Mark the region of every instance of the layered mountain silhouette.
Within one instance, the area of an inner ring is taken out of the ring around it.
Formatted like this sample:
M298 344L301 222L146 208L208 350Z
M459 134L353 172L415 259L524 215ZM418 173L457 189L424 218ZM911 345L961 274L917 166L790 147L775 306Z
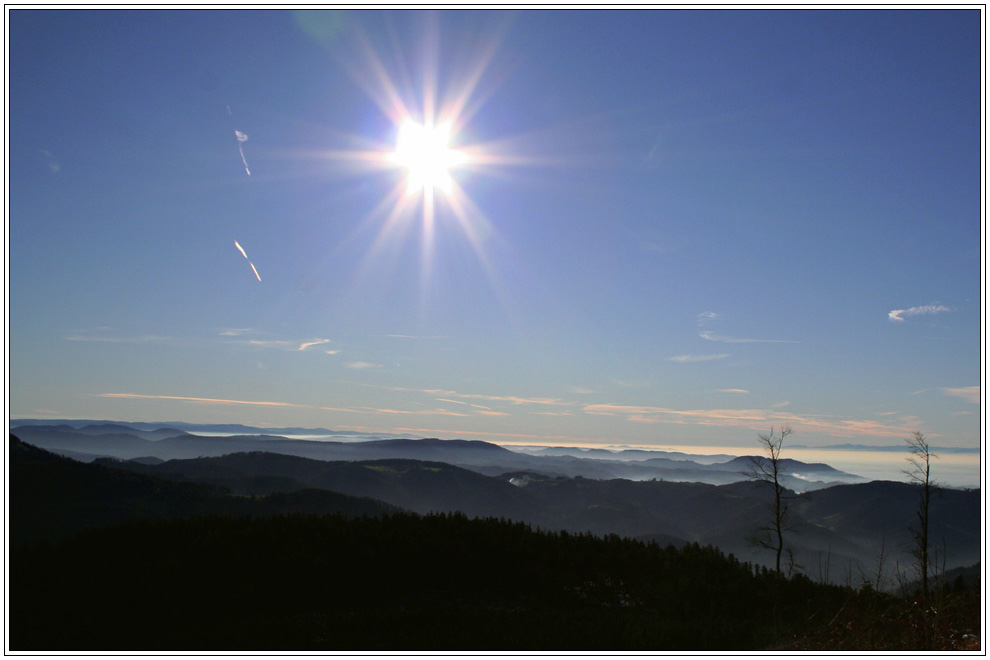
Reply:
M63 458L12 439L11 498L22 505L11 512L11 539L28 541L68 535L83 528L145 517L184 517L209 513L242 516L295 512L341 512L363 516L398 509L419 513L460 512L470 517L493 517L527 523L539 529L623 536L679 545L690 543L710 544L747 562L766 563L772 558L749 541L757 528L769 520L771 491L766 485L737 476L728 483L567 476L557 459L582 460L572 457L551 457L553 469L497 469L513 462L515 453L489 443L433 440L400 440L354 443L303 442L263 436L203 437L185 433L162 440L146 440L134 434L96 434L58 428L45 430L49 443L89 449L83 453L108 455L112 447L134 459L100 458L88 464ZM916 486L897 482L871 482L823 487L801 494L790 491L793 529L786 535L797 569L814 578L842 583L873 573L882 554L887 569L912 565L908 550L918 502ZM945 490L933 501L931 538L946 569L980 561L980 494L975 491ZM331 460L249 449L274 446L315 452L340 444L354 456L388 452L460 460L461 466L441 461L406 458ZM727 474L752 464L748 459L733 459L708 471ZM173 451L193 452L209 448L218 455L161 460ZM821 475L829 466L811 466ZM790 466L808 472L807 463ZM467 469L473 461L484 469ZM27 437L38 433L28 426Z
M26 443L12 434L9 443L9 539L11 546L64 539L83 530L148 518L159 519L184 518L200 515L267 516L296 513L362 515L379 515L400 510L379 500L349 496L333 491L308 488L285 489L265 497L239 497L226 488L206 483L181 482L96 464L88 464L53 454Z
M86 461L101 457L128 459L155 457L165 460L217 456L240 452L261 451L329 461L349 461L399 458L441 462L493 476L512 471L532 471L548 476L643 480L656 479L683 482L700 482L719 485L748 480L756 457L702 456L673 452L634 450L616 451L548 448L535 454L513 451L491 443L479 441L427 439L378 439L359 441L305 440L265 434L215 436L198 435L170 426L162 428L134 428L127 425L102 423L71 426L67 424L47 425L22 423L11 429L24 441L60 454ZM841 483L858 483L866 480L822 464L809 464L787 459L782 482L798 492Z

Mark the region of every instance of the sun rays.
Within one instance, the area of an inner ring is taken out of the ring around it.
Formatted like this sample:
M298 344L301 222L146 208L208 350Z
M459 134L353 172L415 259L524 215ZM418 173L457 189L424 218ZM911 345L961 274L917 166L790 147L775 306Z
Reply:
M415 45L373 45L371 38L361 30L354 31L355 45L344 64L355 81L389 121L392 130L378 135L353 136L367 148L327 151L321 157L347 167L353 174L390 176L395 178L340 249L353 250L358 237L370 233L372 238L356 274L357 280L380 278L392 258L408 248L410 240L419 239L420 298L427 297L438 261L437 244L454 245L459 240L481 269L492 291L502 299L501 286L488 254L495 234L492 224L468 193L471 178L491 173L493 167L517 165L517 159L507 158L470 139L466 129L494 88L481 89L502 40L498 30L474 40L453 58L442 56L438 25L429 22Z

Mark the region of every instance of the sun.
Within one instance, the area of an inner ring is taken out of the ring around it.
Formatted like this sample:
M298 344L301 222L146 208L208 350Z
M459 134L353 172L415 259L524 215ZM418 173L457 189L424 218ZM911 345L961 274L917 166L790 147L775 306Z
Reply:
M463 152L450 148L451 127L449 123L434 125L430 123L424 125L407 118L399 127L395 150L389 158L393 163L407 170L407 188L409 192L422 191L430 197L436 188L449 195L452 181L449 171L468 160Z

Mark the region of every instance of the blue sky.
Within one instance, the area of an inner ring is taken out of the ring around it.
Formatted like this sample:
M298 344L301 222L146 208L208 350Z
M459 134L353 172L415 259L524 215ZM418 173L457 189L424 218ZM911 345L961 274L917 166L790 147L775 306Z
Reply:
M918 429L936 446L978 447L981 435L981 13L977 11L757 11L501 12L9 11L8 158L9 412L12 416L287 425L552 444L745 446L773 425L790 424L794 443L894 445ZM464 156L449 191L435 190L431 208L405 184L406 171L389 160L401 123L451 120L451 147Z

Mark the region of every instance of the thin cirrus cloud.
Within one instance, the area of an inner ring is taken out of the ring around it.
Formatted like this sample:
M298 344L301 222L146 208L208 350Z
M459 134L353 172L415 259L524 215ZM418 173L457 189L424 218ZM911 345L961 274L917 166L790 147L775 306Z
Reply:
M55 174L59 172L61 168L61 165L57 158L50 152L46 150L40 150L40 154L48 169L51 174Z
M487 406L450 399L442 398L437 398L436 400L441 402L452 403L460 405L468 406L480 409L491 410L491 408Z
M219 332L219 336L239 336L254 333L255 330L248 328L228 328Z
M331 341L328 339L315 339L307 341L300 343L300 344L297 350L303 351L312 346L316 346L328 343Z
M970 403L979 404L981 399L981 386L974 386L951 388L946 387L940 388L942 393L949 396L960 398Z
M750 394L749 390L738 388L726 388L724 389L718 389L714 391L720 393L735 394Z
M72 341L95 342L145 344L145 343L158 344L174 341L172 337L152 335L124 337L119 336L91 335L76 334L64 337L65 340Z
M460 399L468 399L507 403L518 405L570 406L576 405L574 402L552 397L526 397L506 395L467 394L450 390L411 388L392 386L371 385L363 383L354 383L363 386L393 391L422 393L438 397L444 397Z
M926 388L911 392L911 396L919 395L934 390L938 391L945 395L960 398L970 403L979 404L981 399L981 388L978 384L977 386L955 387Z
M685 363L690 363L703 362L723 359L730 356L727 354L705 354L701 355L688 354L684 355L680 355L668 358L669 361Z
M906 309L899 309L893 310L888 313L888 319L895 322L903 322L905 317L934 314L951 311L950 308L940 304L933 304L929 305L917 306Z
M371 414L390 415L417 415L463 417L469 417L471 413L465 412L460 412L447 410L442 408L436 409L409 410L392 408L360 407L346 408L323 406L318 409L337 412L355 413L363 415Z
M313 347L317 347L330 343L331 339L321 338L315 338L303 340L263 339L256 339L236 340L229 343L241 344L256 348L265 348L289 351L305 351ZM235 330L221 332L221 336L238 336L249 331ZM340 351L332 350L323 350L329 354L334 354Z
M377 364L363 361L352 361L354 362L349 362L344 366L349 369L356 369L354 370L377 368L382 366L381 364Z
M201 404L238 405L264 406L271 407L284 407L305 408L309 406L284 402L235 400L214 398L161 395L153 395L130 393L104 393L96 396L104 398L139 399L160 400L170 400Z
M730 343L801 343L797 340L777 339L765 339L741 338L719 335L717 335L709 331L705 331L698 334L701 338L710 341Z
M610 404L591 404L583 407L583 411L588 414L625 417L627 421L646 424L694 424L706 426L735 427L762 429L772 425L787 424L798 430L818 432L837 437L849 437L864 436L904 438L917 428L918 419L906 416L897 422L878 422L874 420L859 420L839 419L827 416L794 414L772 409L702 409L682 410L649 406L634 406Z

